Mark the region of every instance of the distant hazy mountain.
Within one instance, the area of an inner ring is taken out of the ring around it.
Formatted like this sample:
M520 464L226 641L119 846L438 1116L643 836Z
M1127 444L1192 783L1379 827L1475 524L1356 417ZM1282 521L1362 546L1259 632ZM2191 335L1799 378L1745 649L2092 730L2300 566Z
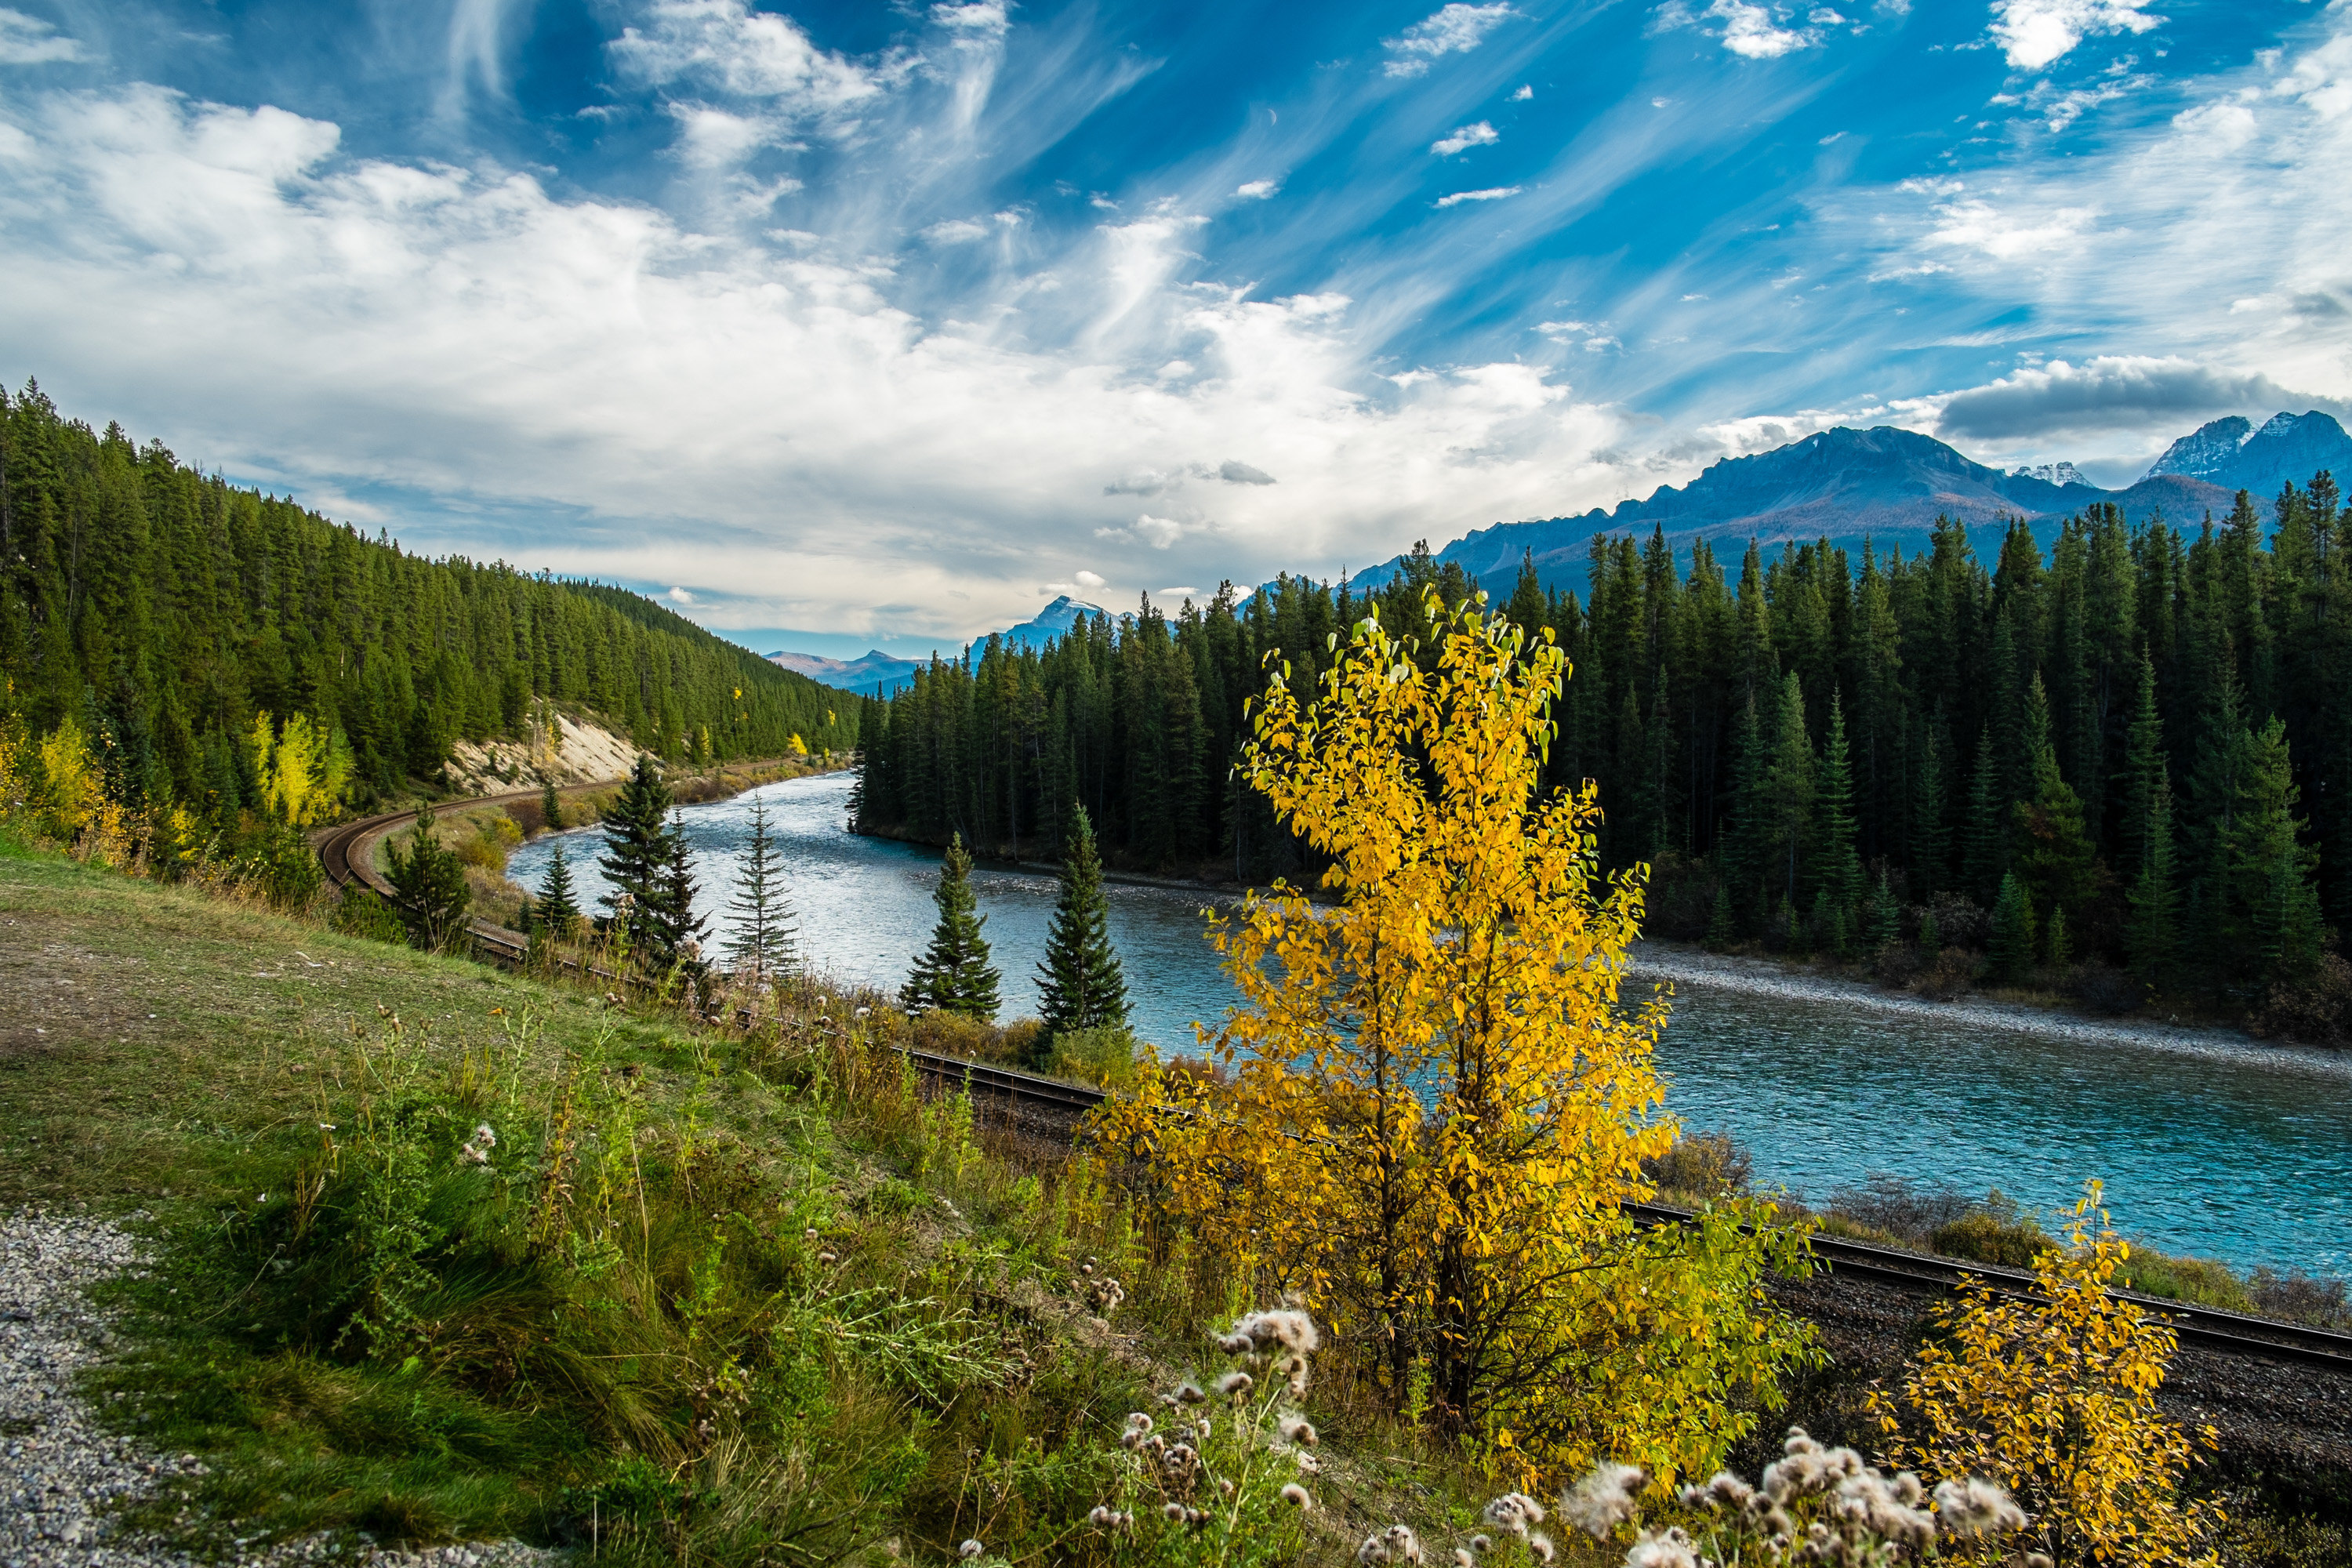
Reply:
M2232 491L2244 488L2259 500L2273 500L2288 481L2306 486L2316 471L2329 469L2341 488L2352 484L2352 438L2332 416L2314 410L2299 416L2281 412L2256 429L2246 417L2233 416L2211 422L2176 442L2151 467L2148 476L2179 475L2203 480Z
M770 661L835 689L885 698L908 683L925 661L899 658L875 649L854 660L844 661L811 654L780 651L766 656ZM1063 636L1082 617L1106 614L1099 606L1064 595L1052 600L1036 616L998 634L1008 647L1042 647ZM971 654L975 662L987 639L982 637L971 645Z
M864 695L887 696L909 681L919 662L895 658L877 649L854 660L845 661L811 654L780 651L766 656L770 662L806 676L824 685Z
M1759 455L1718 460L1685 487L1663 487L1648 498L1576 516L1492 526L1446 546L1438 559L1457 562L1492 592L1507 594L1528 551L1546 583L1583 587L1594 532L1648 534L1657 525L1685 561L1691 541L1706 538L1736 571L1736 554L1750 536L1766 544L1825 537L1857 547L1863 535L1911 554L1925 546L1937 516L1955 517L1975 527L2013 515L2027 518L2045 542L2064 518L2095 501L2115 500L2135 522L2158 510L2176 523L2195 524L2208 509L2224 512L2233 502L2233 492L2199 478L2170 472L2150 476L2123 491L2110 491L2084 483L2071 464L2011 473L1974 462L1939 440L1905 429L1839 427ZM1396 562L1367 574L1384 581Z
M1007 648L1041 647L1066 634L1080 619L1107 614L1100 606L1061 595L1049 603L1037 616L1000 634ZM984 637L974 640L970 653L975 662L988 640Z

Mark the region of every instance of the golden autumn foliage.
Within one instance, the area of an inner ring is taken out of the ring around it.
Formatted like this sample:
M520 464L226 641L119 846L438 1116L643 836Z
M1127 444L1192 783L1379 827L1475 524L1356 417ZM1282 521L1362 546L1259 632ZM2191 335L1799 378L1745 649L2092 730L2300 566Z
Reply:
M2210 1542L2223 1521L2218 1509L2179 1500L2179 1487L2199 1441L2158 1412L2156 1399L2178 1336L2146 1309L2106 1291L2130 1248L2112 1229L2095 1182L2074 1208L2066 1245L2037 1258L2035 1300L2004 1299L1986 1281L1973 1281L1955 1299L1929 1309L1937 1331L1914 1357L1899 1396L1872 1390L1869 1406L1885 1436L1887 1461L1927 1473L1984 1476L2010 1489L2032 1515L2031 1537L2054 1561L2191 1568L2219 1562ZM2209 1427L2200 1439L2210 1448L2217 1439Z
M340 807L352 774L353 761L348 745L337 731L298 712L275 731L270 715L257 714L249 741L262 803L274 817L298 828L329 820Z
M1666 997L1621 998L1626 953L1643 913L1640 873L1604 882L1596 868L1593 789L1538 798L1539 770L1565 662L1548 637L1537 644L1475 605L1452 612L1432 597L1433 668L1370 617L1358 626L1306 705L1277 678L1255 708L1246 778L1329 861L1329 908L1281 883L1213 932L1244 1002L1212 1042L1222 1075L1154 1069L1136 1096L1106 1107L1098 1131L1146 1156L1152 1196L1165 1216L1276 1289L1305 1291L1398 1407L1488 1445L1528 1471L1562 1472L1609 1457L1647 1466L1661 1480L1711 1465L1777 1401L1776 1373L1811 1356L1809 1331L1762 1300L1765 1271L1806 1268L1802 1231L1774 1225L1771 1205L1724 1205L1693 1227L1639 1228L1622 1205L1651 1195L1641 1164L1674 1142L1653 1057Z

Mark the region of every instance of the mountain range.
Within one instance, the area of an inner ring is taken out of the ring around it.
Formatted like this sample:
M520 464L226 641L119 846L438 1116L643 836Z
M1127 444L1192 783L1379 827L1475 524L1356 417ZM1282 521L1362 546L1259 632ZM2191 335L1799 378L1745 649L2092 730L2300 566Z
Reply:
M869 696L886 697L908 683L924 661L898 658L876 649L853 660L844 661L810 654L779 651L764 656L772 662L841 689ZM1009 647L1041 647L1066 634L1081 618L1106 614L1100 606L1065 595L1057 596L1034 617L997 634ZM968 653L975 664L988 639L977 639Z
M2196 527L2206 514L2228 512L2243 489L2264 509L2288 481L2304 486L2320 469L2338 470L2352 484L2352 438L2329 414L2277 414L2258 427L2242 416L2217 419L2173 443L2141 479L2123 489L2102 489L2065 461L2005 471L1975 462L1935 437L1896 427L1832 428L1767 452L1717 461L1684 487L1663 486L1648 498L1571 516L1500 524L1474 531L1437 552L1438 562L1454 562L1497 598L1508 595L1529 556L1545 585L1586 589L1592 535L1662 529L1682 563L1698 539L1717 545L1717 557L1736 556L1751 537L1762 545L1824 539L1856 548L1866 536L1879 550L1921 551L1939 517L1956 518L1973 528L2023 518L2045 549L2065 519L2097 502L2113 502L2136 524L2159 514L2177 526ZM767 656L774 662L842 689L885 696L908 681L919 663L875 651L850 662L782 652ZM998 634L1009 647L1042 647L1102 608L1062 595L1030 620ZM1357 584L1384 582L1403 566L1402 556L1356 575ZM975 660L986 638L970 647Z
M1857 546L1865 535L1881 549L1923 550L1938 517L1953 517L1973 527L2021 516L2045 547L2066 518L2096 501L2113 501L2136 524L2160 512L2173 523L2194 527L2207 512L2226 513L2242 488L2267 500L2290 476L2304 485L2319 468L2352 469L2352 437L2326 414L2281 415L2256 430L2243 418L2220 419L2175 443L2138 482L2116 491L2087 483L2070 462L2006 472L1971 460L1933 437L1885 426L1871 430L1832 429L1747 458L1724 458L1685 486L1664 485L1645 500L1627 500L1613 510L1483 528L1438 552L1439 561L1455 561L1491 593L1507 594L1529 554L1546 585L1584 587L1593 535L1661 529L1683 560L1696 539L1717 544L1718 557L1753 539L1763 545L1822 538ZM1373 574L1382 579L1402 563L1402 557Z

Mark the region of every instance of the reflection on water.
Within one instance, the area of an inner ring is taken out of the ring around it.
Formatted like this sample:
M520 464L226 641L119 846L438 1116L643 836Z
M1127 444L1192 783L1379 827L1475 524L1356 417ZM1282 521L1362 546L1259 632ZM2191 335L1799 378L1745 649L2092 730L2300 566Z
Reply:
M2072 1203L2084 1177L2103 1177L2120 1224L2161 1248L2217 1256L2242 1268L2261 1263L2341 1272L2352 1268L2352 1061L2312 1052L2196 1051L1964 1027L1828 1003L1756 998L1706 985L1684 986L1660 1054L1673 1084L1668 1108L1691 1126L1727 1131L1753 1150L1759 1177L1813 1197L1879 1171L1980 1194L1993 1186L2042 1209ZM764 786L810 965L844 979L894 991L930 934L937 854L845 831L849 778L837 774ZM1216 1023L1234 996L1202 934L1203 894L1114 884L1108 888L1111 932L1121 952L1140 1036L1165 1049L1190 1047L1194 1019ZM972 881L1003 984L1004 1017L1032 1014L1055 885L1051 877L980 868ZM713 935L724 936L726 901L752 796L683 811ZM585 907L604 891L594 830L539 839L514 853L510 874L536 888L553 843L569 843Z

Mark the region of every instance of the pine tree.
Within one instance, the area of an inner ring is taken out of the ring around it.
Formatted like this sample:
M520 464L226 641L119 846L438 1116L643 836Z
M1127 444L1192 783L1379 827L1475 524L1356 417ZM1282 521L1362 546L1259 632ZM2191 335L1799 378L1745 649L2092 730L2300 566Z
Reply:
M2063 969L2071 961L2073 952L2071 940L2067 932L2063 904L2053 904L2044 932L2045 961L2053 969Z
M1947 815L1946 745L1943 739L1944 726L1939 719L1927 725L1915 786L1911 838L1912 891L1921 902L1931 901L1936 891L1948 885L1950 837Z
M1718 878L1708 927L1705 941L1710 950L1720 952L1728 948L1737 939L1738 931L1727 882Z
M952 837L944 859L935 899L939 915L929 946L917 962L900 993L900 1003L910 1014L940 1011L992 1022L999 1007L1000 973L990 964L990 947L982 933L987 917L978 914L969 879L972 862L958 833Z
M1108 908L1091 821L1082 805L1074 805L1071 826L1066 837L1059 898L1049 929L1046 952L1038 971L1041 1015L1048 1036L1108 1027L1125 1028L1130 1009L1119 962L1108 932Z
M559 795L551 778L542 780L541 808L544 829L551 832L562 831L566 826Z
M652 919L665 899L672 856L667 818L673 797L652 757L641 753L615 804L603 820L607 851L599 863L613 889L602 900L616 917L625 914L629 923L636 927Z
M725 948L737 972L757 986L791 973L795 962L796 930L782 876L780 855L771 832L763 797L753 795L751 835L739 863L736 895L729 909L735 929Z
M1818 785L1814 826L1819 894L1825 896L1835 921L1850 922L1864 892L1864 875L1857 851L1853 782L1842 697L1832 693L1828 723L1817 768Z
M546 876L537 900L537 917L541 926L551 935L560 940L571 937L582 919L575 890L562 846L559 843L553 848Z
M664 834L661 869L653 900L641 905L647 951L656 966L663 969L682 965L699 973L702 967L702 948L708 919L696 913L694 908L698 891L692 867L691 847L682 822L675 813Z
M2300 842L2305 824L2294 813L2300 792L2294 781L2284 722L2275 716L2250 738L2235 808L2222 844L2228 858L2229 894L2233 914L2241 917L2252 946L2252 969L2264 979L2300 978L2318 962L2322 937L2317 893L2314 881L2317 856Z
M1781 881L1782 900L1793 907L1817 786L1813 751L1806 734L1803 698L1798 676L1792 672L1783 678L1777 705L1775 735L1769 757L1765 793L1774 846L1771 875Z
M1898 943L1901 936L1901 905L1893 894L1887 874L1882 870L1876 885L1872 890L1864 912L1866 940L1873 950L1882 950Z
M395 891L400 914L415 945L430 952L445 951L464 935L471 892L461 859L440 845L434 831L436 816L430 805L420 807L404 853L397 840L388 847L387 876Z
M2036 949L2036 923L2031 900L2015 873L2004 873L1991 914L1990 955L1994 970L1999 978L2013 983L2024 979L2032 968Z
M2011 808L2017 840L2011 860L2030 898L2037 906L2050 908L2054 921L2061 908L2084 909L2095 888L2095 851L2087 835L2081 799L2061 774L2052 740L2048 702L2042 678L2037 671L2031 680L2022 733L2031 795Z
M1980 901L1995 892L2004 870L2008 839L2007 826L1998 809L2000 771L1989 724L1981 732L1969 785L1965 825L1963 882L1970 897Z
M2154 665L2144 647L2138 663L2137 689L2132 713L2126 726L2122 773L2118 780L2122 791L2121 814L2115 831L2122 852L2121 864L2136 868L2144 867L2148 848L2144 837L2159 788L2168 795L2168 772Z
M2143 849L2140 871L2129 893L2131 914L2126 937L2126 952L2133 972L2150 984L2168 983L2178 959L2179 899L2170 787L2160 771L2156 775L2145 823L2135 834Z

